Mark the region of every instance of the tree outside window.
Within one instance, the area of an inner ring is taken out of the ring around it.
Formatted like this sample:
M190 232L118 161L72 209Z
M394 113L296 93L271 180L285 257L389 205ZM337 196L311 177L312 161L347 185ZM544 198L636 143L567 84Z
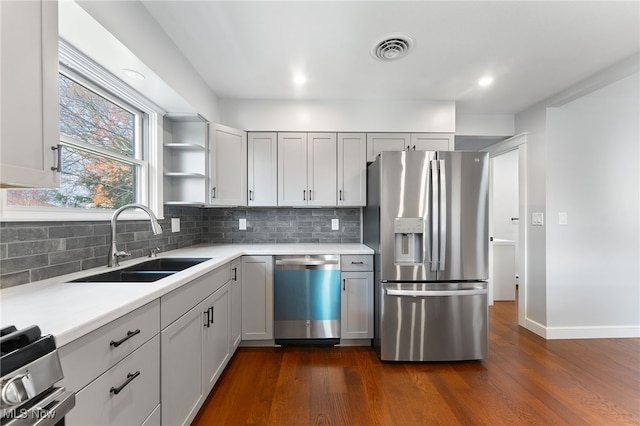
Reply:
M116 209L128 203L136 202L136 194L141 171L146 164L143 160L140 137L141 112L111 97L105 91L104 96L60 72L59 78L60 118L59 124L62 153L60 187L56 189L43 189L11 190L7 192L7 204L15 206L54 207L97 209Z

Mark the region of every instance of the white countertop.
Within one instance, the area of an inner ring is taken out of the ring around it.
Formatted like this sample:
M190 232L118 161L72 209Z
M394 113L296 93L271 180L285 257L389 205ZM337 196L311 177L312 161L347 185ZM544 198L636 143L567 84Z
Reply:
M0 290L0 322L1 326L15 325L18 329L32 325L38 325L43 334L54 334L58 348L177 288L210 271L242 255L345 254L373 254L373 250L362 244L228 244L226 245L199 245L160 254L158 257L193 257L210 258L212 259L152 283L99 283L67 282L75 279L111 270L105 266L32 283ZM125 267L148 260L148 258L139 258L121 262L121 266Z

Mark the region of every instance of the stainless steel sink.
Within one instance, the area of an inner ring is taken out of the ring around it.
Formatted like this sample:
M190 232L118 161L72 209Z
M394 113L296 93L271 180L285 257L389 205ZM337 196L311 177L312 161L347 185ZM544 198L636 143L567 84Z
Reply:
M120 269L76 279L69 282L154 282L178 272L208 260L210 258L158 258Z

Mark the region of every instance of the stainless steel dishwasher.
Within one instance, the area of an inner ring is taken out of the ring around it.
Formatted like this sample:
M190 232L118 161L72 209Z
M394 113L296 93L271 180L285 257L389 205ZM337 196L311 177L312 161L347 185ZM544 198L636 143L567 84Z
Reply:
M340 333L340 255L306 255L304 256L276 256L275 260L274 283L274 334L275 342L279 344L326 344L330 345L339 343Z

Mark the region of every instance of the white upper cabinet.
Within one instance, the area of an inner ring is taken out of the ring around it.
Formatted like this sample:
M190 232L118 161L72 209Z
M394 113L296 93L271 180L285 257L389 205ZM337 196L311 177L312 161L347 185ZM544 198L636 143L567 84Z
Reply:
M367 133L367 162L373 162L381 151L400 151L404 150L425 151L450 151L454 150L454 135L445 133Z
M337 189L337 146L335 133L278 133L278 206L335 206Z
M338 206L366 206L366 167L367 163L366 152L366 135L363 133L338 133L337 139L338 147Z
M409 133L367 133L367 162L373 162L381 151L399 151L406 150L410 147L411 138Z
M273 132L250 132L248 135L248 206L277 206L278 201L277 194L278 185L277 178L277 169L278 165L277 156L277 133Z
M417 151L454 151L454 134L432 133L411 133L411 140L410 149Z
M335 206L337 198L337 154L336 133L309 133L308 136L308 206Z
M246 132L221 125L215 124L213 128L210 165L211 169L210 178L211 182L210 199L210 205L233 206L247 206L247 137Z
M51 149L59 144L58 59L58 7L56 1L0 1L0 96L0 187L59 187L59 174L54 170L57 166L57 152Z

